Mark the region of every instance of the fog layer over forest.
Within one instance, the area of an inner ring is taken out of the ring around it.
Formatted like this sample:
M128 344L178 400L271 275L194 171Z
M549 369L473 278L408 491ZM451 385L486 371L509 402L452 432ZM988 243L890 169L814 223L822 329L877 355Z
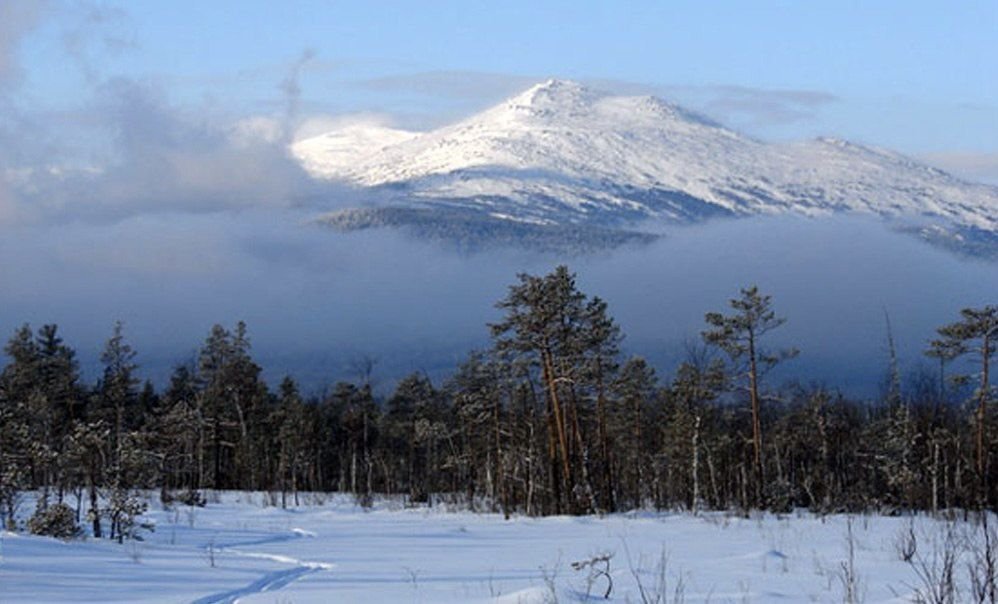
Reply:
M685 342L698 340L705 311L727 311L727 300L751 283L772 296L776 310L789 321L773 335L771 345L796 345L803 353L774 377L824 382L856 395L877 395L887 366L885 310L889 315L904 372L932 369L921 353L936 327L955 320L961 308L993 303L998 292L998 265L954 257L866 218L799 219L765 218L726 221L672 230L658 243L576 258L545 256L513 249L462 255L440 244L415 241L394 230L341 234L311 223L312 211L251 209L240 212L143 214L108 224L76 223L9 226L0 240L0 331L6 339L20 323L58 323L65 340L77 349L87 378L96 378L98 354L116 319L125 322L126 336L139 351L140 374L162 385L174 365L191 359L214 323L248 322L254 355L271 384L287 373L300 379L306 391L316 391L338 379L356 379L364 358L376 360L373 375L380 388L388 388L403 374L419 370L441 379L473 348L487 344L487 323L500 317L494 306L520 271L543 275L562 262L577 273L580 290L604 298L625 334L624 351L646 356L665 377L684 356Z

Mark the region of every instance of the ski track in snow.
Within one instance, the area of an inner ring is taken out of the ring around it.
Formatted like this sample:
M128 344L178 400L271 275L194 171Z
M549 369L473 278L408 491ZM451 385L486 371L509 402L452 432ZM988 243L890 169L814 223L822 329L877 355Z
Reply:
M321 570L317 567L298 566L291 569L269 573L257 580L244 587L225 592L214 594L195 600L193 604L231 604L237 602L239 598L259 593L277 590L286 586L305 575Z
M203 545L204 550L217 546L216 552L251 558L264 559L286 564L291 564L294 568L270 572L243 587L213 594L194 600L192 604L233 604L241 598L254 594L279 590L306 575L323 570L333 569L333 564L304 561L286 556L255 552L246 552L235 548L286 542L307 537L314 538L315 533L295 528L289 533L279 534L259 539L215 546L211 544Z

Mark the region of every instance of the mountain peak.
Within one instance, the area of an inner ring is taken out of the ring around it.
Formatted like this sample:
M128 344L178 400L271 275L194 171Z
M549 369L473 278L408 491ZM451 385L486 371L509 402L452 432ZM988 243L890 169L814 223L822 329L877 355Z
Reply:
M555 78L549 78L532 86L519 96L527 96L533 99L541 99L548 98L588 96L592 94L592 91L584 85L578 82L570 80Z
M532 86L531 89L540 90L542 89L549 90L585 89L586 87L579 82L563 78L550 77Z
M523 92L507 100L502 106L507 109L537 115L549 114L553 112L562 113L577 113L591 110L594 103L601 96L585 86L577 82L552 78L534 85Z
M500 114L506 114L513 118L520 117L542 118L546 120L580 118L590 120L596 118L602 120L609 118L619 125L641 121L649 125L685 122L715 128L723 128L717 122L653 95L633 96L618 96L591 88L579 82L563 79L551 78L536 84L499 104L495 109Z

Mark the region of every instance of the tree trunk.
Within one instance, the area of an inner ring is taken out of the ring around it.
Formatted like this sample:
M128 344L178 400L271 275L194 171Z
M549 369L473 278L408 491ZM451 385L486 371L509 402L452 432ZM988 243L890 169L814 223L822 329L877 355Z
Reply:
M758 389L758 375L754 333L750 330L748 339L750 368L749 372L750 390L750 399L752 419L753 441L753 460L755 484L755 501L757 505L762 505L763 468L761 455L762 451L762 441L760 411L760 403Z
M692 503L691 508L696 514L699 510L700 504L699 471L699 441L701 421L701 417L696 415L694 421L694 427L691 444L692 448L692 462L691 466L692 482Z
M976 436L977 458L977 470L980 478L981 492L982 497L987 497L987 484L985 442L986 407L989 396L990 337L985 332L982 344L982 372L979 403L977 411L977 432Z
M553 364L550 351L546 349L542 351L543 371L543 378L547 387L549 400L554 422L561 462L562 482L567 495L571 493L572 475L569 459L565 420L562 407L559 399Z
M90 508L89 512L91 516L93 534L94 538L102 538L102 530L100 520L100 512L99 507L98 494L95 482L94 474L96 470L91 463L88 480L90 504Z
M602 480L603 484L602 489L605 499L605 507L608 512L616 512L616 499L615 494L607 426L605 389L603 375L602 361L597 358L597 392L598 426L603 472Z

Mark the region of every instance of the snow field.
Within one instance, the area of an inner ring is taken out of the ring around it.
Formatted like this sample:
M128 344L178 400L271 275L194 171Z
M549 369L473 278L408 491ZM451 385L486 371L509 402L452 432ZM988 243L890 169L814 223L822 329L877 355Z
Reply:
M605 568L601 562L575 571L571 564L610 554L611 602L641 602L662 594L667 602L842 602L849 574L854 576L862 602L908 602L923 584L911 565L899 559L897 543L911 526L917 536L921 558L928 565L938 563L947 523L926 518L795 514L786 516L760 515L747 518L717 512L703 515L642 513L596 517L504 518L500 515L404 508L396 502L380 501L369 512L355 506L349 497L331 497L322 504L285 509L263 506L264 495L226 493L204 508L159 509L146 514L158 527L144 542L120 544L92 539L70 542L3 532L0 568L0 601L7 602L342 602L502 602L506 603L573 602L603 600L607 579L589 568ZM970 553L963 553L955 575L967 596ZM959 522L953 526L961 541L975 527ZM852 528L853 563L849 564L849 524Z

